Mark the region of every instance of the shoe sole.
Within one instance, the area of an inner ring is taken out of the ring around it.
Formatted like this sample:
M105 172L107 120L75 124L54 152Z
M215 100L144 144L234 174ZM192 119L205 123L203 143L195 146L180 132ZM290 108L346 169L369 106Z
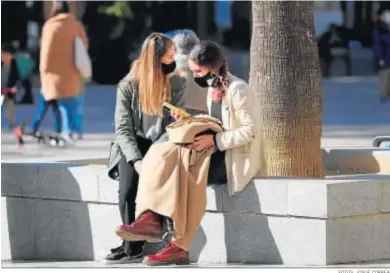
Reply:
M116 234L121 238L127 241L146 241L150 243L158 243L162 241L162 238L158 238L143 234L136 234L126 231L120 230L116 230Z
M190 264L189 259L183 259L172 262L173 261L167 261L163 262L157 261L152 261L145 259L142 262L142 264L149 266L158 266L175 265L188 265Z
M142 258L136 258L138 259L126 260L105 260L101 261L102 264L107 265L126 264L130 264L134 263L134 264L138 263L136 264L142 263Z
M136 263L142 263L143 259L144 259L144 255L135 255L130 258L117 260L111 260L103 259L97 262L103 263L105 265L125 264Z

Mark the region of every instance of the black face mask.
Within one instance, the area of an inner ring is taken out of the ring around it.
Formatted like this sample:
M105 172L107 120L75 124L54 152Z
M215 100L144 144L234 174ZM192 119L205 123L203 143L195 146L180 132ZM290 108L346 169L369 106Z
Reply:
M176 63L174 60L172 63L168 64L161 63L162 69L163 74L166 75L171 73L175 71L176 67Z
M205 75L206 76L200 77L194 77L194 80L200 87L205 88L210 87L212 82L215 77L211 72L210 72Z

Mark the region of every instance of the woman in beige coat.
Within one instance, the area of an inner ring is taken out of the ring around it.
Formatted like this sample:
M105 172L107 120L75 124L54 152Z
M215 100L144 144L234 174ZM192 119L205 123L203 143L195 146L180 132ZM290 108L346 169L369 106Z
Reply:
M256 123L256 99L253 92L249 89L247 83L228 72L226 59L221 49L215 42L205 41L194 47L189 56L189 67L193 73L195 82L200 86L208 88L207 104L209 115L222 121L224 131L213 134L206 134L196 137L190 148L199 151L210 149L216 150L211 156L208 174L208 181L214 184L223 184L227 182L228 190L231 195L243 190L250 180L254 178L259 171L260 167L259 149L260 139L259 127ZM175 199L178 195L173 192L161 191L160 187L169 188L173 191L179 187L168 187L159 179L145 179L145 183L139 183L137 202L137 220L130 225L122 225L117 230L117 234L124 239L130 241L142 239L153 241L161 239L162 234L161 219L168 217L173 220L173 226L185 226L183 234L173 234L173 238L168 246L155 254L146 256L143 262L150 265L185 264L189 262L189 250L205 210L205 205L206 186L202 187L202 191L198 191L198 198L192 196L191 200L197 200L196 204L189 204ZM177 211L170 204L183 205L184 217L177 217L177 213L171 213ZM191 192L180 192L178 199L182 195L191 194ZM174 179L168 179L165 183L175 183ZM160 205L153 211L152 206L157 203ZM188 217L198 213L200 217ZM143 176L144 168L141 172L141 180ZM199 180L195 178L188 183ZM177 180L176 183L186 183ZM185 162L178 162L180 166Z
M50 105L52 107L57 119L57 132L60 133L62 125L58 102L59 99L74 97L79 95L81 86L80 75L74 64L74 42L76 37L80 37L86 46L88 46L88 40L84 28L70 12L67 2L63 1L54 1L51 18L47 20L43 27L42 32L40 56L40 73L42 89L42 94L45 100L44 111L45 113ZM33 125L33 133L36 133L40 123L40 121Z

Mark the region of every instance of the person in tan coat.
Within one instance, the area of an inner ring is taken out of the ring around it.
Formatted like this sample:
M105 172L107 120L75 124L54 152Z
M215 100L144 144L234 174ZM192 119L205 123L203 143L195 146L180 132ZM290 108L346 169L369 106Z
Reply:
M189 66L194 76L194 80L199 86L208 88L207 102L208 114L222 122L223 130L219 130L208 123L212 131L199 134L189 141L181 140L180 135L187 136L194 128L190 126L199 123L197 116L189 119L182 119L166 128L170 132L168 142L153 145L145 157L141 173L136 202L136 210L137 220L130 225L120 225L116 232L118 236L129 241L146 240L152 242L161 240L163 233L161 222L171 218L173 226L173 235L168 246L155 254L146 256L143 262L149 265L187 264L189 260L189 250L201 222L206 206L206 184L227 184L229 194L232 195L244 189L247 184L256 176L261 175L260 171L261 161L260 155L261 133L256 109L258 100L245 82L228 72L227 61L219 45L210 41L205 41L194 47L189 56ZM181 133L177 136L173 133L172 128L183 126Z
M57 132L60 133L62 127L61 116L59 109L58 100L78 96L80 92L80 75L74 63L74 41L79 36L87 47L88 41L84 28L71 12L66 1L54 1L51 18L44 24L42 31L40 57L40 73L42 89L42 94L45 100L44 111L45 114L49 106L51 106L56 117L57 125ZM34 124L33 132L35 134L42 120Z

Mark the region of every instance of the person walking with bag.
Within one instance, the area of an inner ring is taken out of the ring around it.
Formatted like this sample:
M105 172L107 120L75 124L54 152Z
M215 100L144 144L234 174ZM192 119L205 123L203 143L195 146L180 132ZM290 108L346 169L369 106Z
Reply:
M20 46L19 41L13 41L12 43L16 51L14 58L15 58L18 68L19 73L21 80L21 87L23 87L24 91L23 97L16 103L20 104L34 104L32 89L31 77L35 68L36 63L28 52L24 52L20 50Z
M186 88L186 80L174 73L176 66L175 59L175 47L171 39L160 33L152 33L144 40L139 58L135 60L128 75L118 84L115 111L115 140L111 146L108 168L108 174L112 179L119 180L119 210L123 224L131 224L135 218L135 201L137 193L139 175L143 157L153 143L165 140L165 127L182 116L184 103L184 95ZM104 263L109 264L140 262L144 256L143 251L144 240L132 242L124 241L121 246L111 249L111 253L104 258ZM169 102L180 109L172 112L163 111L163 102Z
M58 100L78 96L80 92L80 72L77 70L75 62L75 43L76 39L81 39L85 47L88 47L88 41L84 27L80 23L70 11L68 3L64 1L54 1L51 18L44 24L42 31L42 36L40 56L40 72L42 87L41 91L45 101L41 114L41 118L32 124L33 133L36 133L41 122L49 106L51 106L55 115L57 127L56 129L57 133L62 133L61 115Z

